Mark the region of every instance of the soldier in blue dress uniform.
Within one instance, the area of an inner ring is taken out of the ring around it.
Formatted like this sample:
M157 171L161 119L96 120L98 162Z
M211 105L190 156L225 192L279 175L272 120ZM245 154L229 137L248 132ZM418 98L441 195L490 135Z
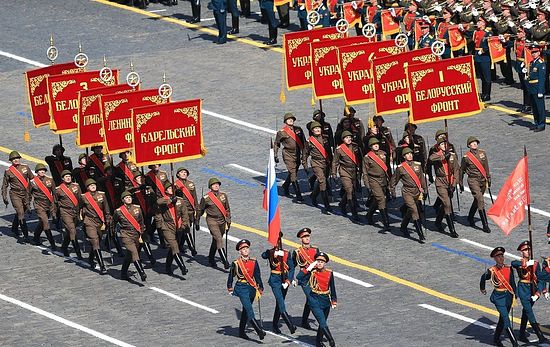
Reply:
M474 62L480 75L482 84L481 101L490 101L491 88L492 84L491 79L491 62L489 53L488 38L491 34L491 29L487 27L487 18L480 16L477 22L477 29L473 35L473 39L475 46Z
M545 103L544 98L546 78L546 66L544 61L541 57L542 46L538 45L533 45L531 49L533 60L529 65L528 73L525 79L526 88L531 98L534 122L534 125L531 129L535 132L545 131L546 116Z
M225 0L212 0L211 5L213 12L217 28L219 32L217 41L214 41L218 44L225 44L227 41L227 11L226 13L227 1Z

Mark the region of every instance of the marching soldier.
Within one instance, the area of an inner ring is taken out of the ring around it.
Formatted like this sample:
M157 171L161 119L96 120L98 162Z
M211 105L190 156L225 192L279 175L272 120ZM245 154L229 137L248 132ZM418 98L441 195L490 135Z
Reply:
M481 276L480 283L480 290L483 295L486 295L486 281L490 280L494 287L490 300L495 306L499 314L499 320L496 327L493 341L496 346L503 346L500 340L500 336L504 328L514 347L519 346L511 327L509 313L513 303L513 299L516 291L516 285L512 268L504 264L504 257L505 249L502 247L497 247L489 254L495 261L496 265L491 267Z
M8 187L10 201L16 212L12 225L12 231L16 236L20 236L18 229L19 225L24 236L25 242L29 242L28 228L26 223L25 214L29 210L30 196L30 181L34 176L31 170L27 165L20 162L21 157L17 151L12 151L9 155L9 159L12 164L4 173L2 188L2 197L6 208L8 204Z
M141 263L138 250L140 246L141 235L145 232L145 227L140 207L132 204L132 196L130 192L126 191L121 194L123 205L116 210L113 216L113 224L119 224L123 243L126 249L126 255L122 266L121 275L121 279L128 280L128 269L131 262L133 263L140 276L142 282L146 281L146 275L142 264Z
M473 35L473 40L475 44L475 49L474 62L480 74L482 84L481 101L490 101L492 81L491 76L491 61L489 53L488 39L491 34L491 29L487 27L487 19L481 15L477 21L477 29Z
M137 186L134 179L134 172L139 171L136 165L130 161L131 152L129 151L119 153L119 157L121 160L117 165L114 170L115 182L115 187L117 187L117 195L121 195L123 191L129 190Z
M221 181L216 178L210 178L208 184L210 191L202 197L198 207L196 224L198 227L200 217L206 212L206 222L212 236L212 240L209 252L209 262L212 267L217 267L214 258L216 249L224 265L225 270L229 268L229 264L227 258L227 254L223 244L223 235L228 232L231 224L231 213L228 198L226 193L220 191Z
M325 121L325 113L320 110L314 110L312 120L306 124L306 128L309 132L309 136L313 136L311 125L314 122L318 122L321 126L321 133L323 138L328 144L330 148L330 153L332 157L335 146L335 142L334 135L331 124ZM310 189L313 190L316 179L315 173L308 178ZM329 171L327 171L327 180L328 178ZM328 187L329 191L330 194L330 187Z
M138 253L144 248L150 263L153 267L156 262L151 250L150 245L151 238L154 236L155 224L152 211L154 206L156 206L156 201L157 197L151 186L146 185L145 175L139 171L134 171L134 179L137 186L129 191L132 196L132 203L140 207L143 221L145 228L140 235L141 239L138 249Z
M283 159L288 171L288 176L283 184L283 188L285 196L289 196L289 187L292 183L296 194L296 200L300 202L303 201L300 188L297 179L297 175L300 164L301 154L302 153L305 141L304 133L300 127L293 125L297 118L291 113L286 113L284 116L284 121L285 125L278 131L275 139L274 148L275 162L278 163L278 151L282 144L283 148Z
M313 171L312 177L315 177L318 184L314 184L311 195L312 202L315 207L317 207L317 197L320 193L325 207L324 213L327 214L332 211L329 202L327 190L327 177L329 172L332 159L332 154L330 146L328 142L322 135L322 125L314 120L310 125L313 135L310 136L304 147L304 150L302 154L302 164L306 172L308 167L307 161L308 157L311 157L311 167Z
M183 248L184 240L191 251L192 256L196 256L196 245L193 231L191 234L191 228L199 226L196 222L197 199L195 183L188 179L189 171L185 168L178 168L177 170L175 183L176 189L176 194L182 198L186 205L189 218L189 228L184 229L180 243L180 247Z
M168 180L164 182L164 186L165 195L157 199L157 202L162 220L160 226L166 243L168 247L168 252L166 258L166 273L172 276L172 261L174 258L181 272L184 277L188 272L184 262L179 253L179 246L177 241L179 238L177 235L182 232L182 229L189 228L189 217L186 205L182 198L178 198L174 193L172 183Z
M418 6L417 2L413 0L409 2L408 7L408 11L401 17L396 18L402 22L404 26L405 32L408 38L408 46L409 50L413 50L414 48L415 39L414 34L415 22L417 18L421 18L420 13L416 10L418 10Z
M72 243L74 250L79 260L82 260L82 257L78 241L76 238L76 226L78 222L80 212L81 200L81 191L79 185L72 182L72 176L70 170L64 170L61 174L63 181L58 187L56 187L54 200L65 229L64 240L61 248L65 256L69 256L68 246L69 242Z
M545 86L545 82L547 77L546 70L546 66L544 62L541 58L541 50L544 49L540 46L533 46L531 49L533 60L529 65L528 75L526 77L525 81L527 90L531 98L531 102L533 109L534 126L530 129L536 132L544 131L546 122L546 114L544 98Z
M81 213L83 217L83 222L88 239L91 245L92 250L90 252L88 261L91 267L94 268L93 262L94 256L100 267L100 274L106 274L107 270L105 267L100 247L101 238L104 233L110 226L111 218L105 193L97 190L97 185L95 179L87 179L85 183L87 189L86 193L82 194L82 204Z
M499 62L502 74L505 79L505 84L512 86L515 84L512 71L512 60L511 55L514 45L514 40L511 36L516 36L517 32L517 28L513 20L510 9L516 5L511 1L509 2L503 2L501 5L502 14L495 24L495 31L503 42L503 46L506 50L506 61Z
M420 241L423 243L425 239L419 212L420 204L425 198L424 194L427 190L424 173L420 163L413 160L413 151L409 148L405 148L402 153L405 160L398 166L390 180L389 189L393 198L396 198L395 189L399 181L402 180L402 187L401 191L405 206L405 210L403 214L403 219L400 229L406 237L411 237L407 228L410 219L412 218L415 229L419 236Z
M335 285L334 276L332 270L326 268L326 265L329 261L329 257L326 253L320 252L315 257L315 261L308 266L305 271L300 271L297 276L298 280L303 283L307 283L307 295L312 311L318 322L319 326L316 339L316 345L321 347L323 335L326 337L331 347L335 347L335 341L327 325L327 321L331 308L336 308L337 304L337 295Z
M367 223L373 226L373 215L377 208L380 212L385 231L390 231L389 218L386 207L386 194L388 187L388 181L390 176L389 169L387 165L387 154L380 149L380 143L378 139L373 137L369 141L368 143L370 150L363 158L363 178L365 187L366 187L373 199L370 204L367 214Z
M43 164L40 163L36 165L35 170L36 175L30 182L30 189L38 219L39 221L34 232L33 240L37 245L41 245L41 233L44 231L53 251L56 251L57 249L51 230L49 220L50 215L54 220L56 217L56 211L54 201L54 195L55 183L51 177L46 176L47 167Z
M379 148L386 153L386 163L390 171L388 172L391 177L391 169L390 164L393 160L394 151L396 147L396 145L391 131L388 127L384 126L383 127L384 119L382 116L377 115L373 117L373 121L375 126L378 131L376 137L379 141ZM366 151L370 150L370 145L365 146Z
M457 238L458 236L454 228L452 202L453 193L456 189L457 179L459 175L459 167L457 155L449 151L446 140L440 137L437 142L437 151L430 155L429 160L433 165L436 176L435 183L437 193L442 205L438 208L435 224L439 231L443 233L444 229L442 222L444 216L452 238Z
M97 189L104 192L108 207L109 213L112 216L116 208L120 205L119 198L116 193L115 181L112 168L108 160L104 166L104 176L97 178ZM105 244L110 252L111 246L111 241L113 242L116 248L119 257L125 257L119 240L116 234L113 223L111 224L109 230L107 230Z
M537 22L530 30L530 37L532 41L539 42L546 42L549 40L550 30L549 24L547 20L548 13L547 10L546 5L541 5L537 7L536 14L536 18ZM544 60L540 56L540 61L546 60L545 69L545 83L543 83L543 87L546 92L550 91L548 84L548 76L546 71L549 67L549 52L547 49ZM545 47L540 47L541 52ZM543 51L539 54L542 55ZM534 55L532 59L535 59Z
M188 22L193 24L200 23L201 21L201 4L200 0L190 0L191 3L192 17Z
M103 146L99 145L91 147L92 154L88 156L88 165L90 169L94 172L96 178L105 176L105 166L108 162L107 157L103 153Z
M511 266L516 269L519 279L517 291L517 296L520 300L523 307L520 328L519 341L530 343L526 336L526 326L528 320L539 340L540 344L548 341L541 331L539 325L536 320L533 308L534 303L538 300L549 278L549 273L541 270L538 261L531 259L531 245L529 241L524 241L518 246L517 250L521 252L522 256L522 260L516 260L512 261Z
M515 70L518 75L523 96L522 101L522 107L518 111L523 113L527 113L532 111L531 97L530 96L525 82L526 72L529 72L525 66L526 29L520 25L517 31L517 37L514 44L515 55L516 59L514 63ZM527 13L519 7L520 13Z
M310 242L311 240L311 229L306 227L298 231L297 236L300 240L301 244L292 254L292 263L299 267L301 272L306 270L314 260L316 255L319 251L318 247L313 247ZM293 286L300 285L306 295L306 301L304 305L301 323L302 327L309 330L312 330L308 320L311 310L307 296L306 286L307 282L292 280Z
M412 148L411 137L407 131L403 132L401 140L399 141L397 146L395 150L394 163L397 165L404 161L403 154L402 156L402 151L406 148ZM413 155L413 159L414 161L414 157Z
M156 199L160 199L166 195L165 192L164 185L168 180L168 176L166 172L160 169L161 165L157 164L155 165L150 165L147 167L151 170L145 175L145 181L146 185L152 188L156 195ZM154 216L155 223L157 231L159 235L159 241L161 248L166 248L165 239L162 233L162 228L157 227L163 223L162 218L163 220L162 214L159 208L155 203L149 207L151 207L151 212ZM149 235L153 240L154 236L154 228L149 230L151 232Z
M56 186L62 183L61 173L65 170L72 171L73 167L71 158L64 156L65 148L60 144L53 145L52 154L53 155L45 157L45 160L48 165L50 169L51 174Z
M273 320L273 331L279 335L281 332L278 326L279 319L281 315L292 335L295 332L296 328L292 322L290 317L286 311L285 302L286 295L290 284L294 277L294 270L295 266L290 252L278 246L271 248L262 253L262 259L268 259L271 271L268 283L271 287L276 300L276 305ZM282 238L282 232L280 237Z
M78 158L78 164L80 165L72 170L72 175L75 181L80 187L81 191L85 191L86 187L85 182L90 178L95 178L95 175L88 165L88 157L85 153L81 153Z
M344 131L342 134L343 143L337 147L332 164L331 176L337 177L337 173L339 174L345 195L339 205L343 214L346 215L347 211L345 206L349 205L352 213L352 220L355 222L359 221L357 209L356 193L358 176L358 172L361 167L361 154L360 149L356 144L352 142L352 133L348 131Z
M274 8L274 0L264 0L260 3L260 7L262 12L262 14L266 16L264 17L267 21L268 27L269 39L263 43L266 45L274 45L277 43L278 27L279 23L275 17Z
M426 167L427 161L427 154L426 143L424 139L421 135L416 134L417 125L412 123L407 123L404 127L404 131L407 132L410 138L409 147L413 152L413 160L421 163L423 169L427 168ZM403 156L401 155L397 160L402 160Z
M491 186L491 175L489 170L488 159L486 152L478 148L480 142L476 137L470 136L467 140L467 145L470 150L463 156L461 163L461 168L459 178L459 183L460 191L464 192L463 178L466 173L468 177L467 180L471 193L474 198L468 214L468 222L471 227L475 227L474 217L476 210L478 211L482 222L484 232L491 233L488 223L487 215L485 210L484 195L486 189Z
M442 59L447 59L451 57L451 49L449 39L449 27L454 24L452 21L453 14L453 10L449 7L442 8L442 19L437 26L436 33L436 39L444 43L445 47L444 51L442 55Z
M211 1L214 18L215 18L216 26L218 29L218 36L217 41L213 41L218 44L225 44L227 41L227 0L215 0Z
M364 138L366 134L365 128L363 122L359 118L355 117L356 111L352 106L346 106L344 110L344 117L341 121L337 127L335 135L336 143L338 145L342 143L342 139L341 135L343 131L348 130L353 134L353 142L362 146ZM350 120L346 127L345 120Z

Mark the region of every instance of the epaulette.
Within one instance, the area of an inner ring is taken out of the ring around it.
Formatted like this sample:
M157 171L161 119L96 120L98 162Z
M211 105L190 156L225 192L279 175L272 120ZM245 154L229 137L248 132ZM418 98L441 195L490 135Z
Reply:
M210 197L208 195L204 195L203 198L205 199Z
M249 257L249 261L250 260L256 261L256 258L252 257Z
M416 164L418 165L421 165L421 162L415 161L412 162Z
M139 205L133 204L131 205L134 207L141 208Z

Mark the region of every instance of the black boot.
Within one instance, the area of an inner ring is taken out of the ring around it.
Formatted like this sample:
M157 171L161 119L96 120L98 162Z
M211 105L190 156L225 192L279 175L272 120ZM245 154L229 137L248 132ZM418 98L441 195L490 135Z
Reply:
M327 339L329 343L330 346L333 347L335 346L335 342L328 327L328 326L326 327L321 329L323 333Z
M210 266L215 268L216 267L217 267L215 259L216 245L216 243L214 239L212 239L208 257L209 263Z
M343 216L347 214L347 200L344 198L342 198L342 199L338 205Z
M20 231L19 230L19 221L17 217L17 215L15 215L12 224L11 230L13 234L17 237L20 237L21 235Z
M400 226L400 230L403 234L405 237L410 238L410 233L408 229L408 225L410 221L412 213L407 209Z
M479 210L479 214L482 222L483 227L483 231L486 233L490 233L491 231L488 224L488 221L485 209L481 210Z
M227 258L227 255L224 248L218 250L218 254L220 255L220 259L221 258L224 265L224 269L229 269L230 267L230 265Z
M275 307L275 309L272 322L272 329L274 333L281 334L281 330L279 328L279 319L281 315L277 304Z
M188 272L184 262L179 253L174 254L174 258L183 276L185 276Z
M348 201L348 204L350 204L352 216L352 222L356 223L359 222L359 218L357 208L357 203L355 199L353 198Z
M192 233L190 232L184 234L184 238L191 252L191 254L193 257L197 255L197 252L195 248L195 243L193 239L192 238Z
M95 249L96 257L100 266L100 274L102 275L107 274L107 270L105 266L103 257L100 249L96 250Z
M439 211L438 209L436 218L435 222L435 225L438 231L440 232L444 232L445 229L442 223L445 213L443 206L440 206Z
M319 328L317 329L316 340L316 347L325 347L325 345L323 343L323 331Z
M413 223L415 227L416 232L418 233L420 242L423 243L424 243L425 239L425 237L422 225L420 219L416 220L414 220Z
M438 212L440 207L441 207L442 203L441 199L438 196L436 200L437 201L435 201L433 206L432 206L436 213Z
M271 27L267 30L269 30L269 39L263 43L266 45L275 45L277 42L277 28L271 28ZM311 181L310 180L310 187L311 187ZM316 176L312 176L314 179L315 177ZM310 179L311 180L311 176L310 178Z
M282 185L284 196L289 197L290 197L289 186L290 188L290 174L289 174Z
M539 342L540 343L544 343L548 341L548 340L543 334L540 329L540 327L538 323L534 323L533 325L532 323L532 327L534 331L538 338Z
M165 270L166 273L170 275L173 275L172 264L173 258L174 258L171 251L168 251L168 253L166 257Z
M114 244L117 251L117 253L118 257L123 258L125 255L119 240L117 236L115 235L113 235L112 239Z
M445 217L449 230L450 234L452 238L458 238L459 236L456 232L454 227L454 223L451 216L449 215L445 215Z
M388 215L387 209L381 209L380 212L382 216L382 220L384 227L384 231L389 232L390 230L389 216Z
M305 329L312 330L312 329L309 323L309 315L311 311L311 310L307 302L306 303L304 306L301 323L301 326Z
M332 210L330 205L327 191L325 190L326 191L322 191L321 194L323 200L324 206L325 208L324 213L327 214L331 212L332 212Z
M129 257L125 257L125 258L122 265L121 272L121 279L123 280L127 280L129 279L128 274L128 270L130 265L131 259L130 261Z
M140 276L140 278L142 282L146 282L147 275L146 274L142 264L141 265L141 260L140 262L139 260L134 262L134 266L135 266L137 271Z
M95 255L93 251L90 251L89 254L88 259L88 263L91 269L95 269L95 265L94 260Z
M296 327L292 322L290 318L290 317L287 312L285 312L281 314L282 317L290 331L291 334L294 334L296 330Z
M265 332L260 326L257 320L256 319L252 319L251 321L250 319L251 324L261 340L263 340L266 334Z
M153 267L156 264L156 260L153 255L149 244L148 242L144 242L143 245L144 248L150 263Z
M376 210L376 205L373 203L370 204L366 217L367 219L367 224L372 225L374 225L373 217L374 213Z
M299 185L297 181L291 183L294 188L296 196L296 201L300 202L304 201L303 196L302 198L301 191Z
M522 314L521 320L520 322L519 337L519 341L527 343L529 343L529 341L526 335L527 317L527 315L523 309Z
M70 254L68 248L68 246L70 242L69 236L67 235L66 234L62 244L61 249L63 253L64 256L68 257Z
M233 17L232 20L232 28L229 32L228 30L228 34L234 35L239 33L239 18L237 17Z
M315 187L315 183L317 179L316 175L314 174L312 174L308 179L309 186L311 191L313 191L314 187ZM271 39L271 36L270 37Z
M31 242L30 241L29 237L27 224L25 219L23 219L19 221L20 226L24 237L24 241L27 243Z
M82 256L79 245L78 240L74 239L76 240L72 240L71 243L73 246L73 247L78 259L81 260L83 259Z
M493 338L494 345L502 347L503 345L500 339L501 334L503 330L504 325L503 321L501 317L499 317L499 319L495 329L495 332Z
M52 251L57 251L57 248L52 234L51 230L47 229L49 230L45 230L45 233L50 244Z
M468 214L468 222L470 227L474 228L475 226L475 220L474 220L476 209L477 211L477 204L475 198L474 201L473 201Z
M515 336L511 328L509 326L506 330L506 332L513 346L513 347L517 347L519 346Z
M37 228L35 230L33 236L33 243L36 245L42 245L41 238L42 229L40 225L40 223Z
M246 335L245 330L248 319L248 317L246 311L243 309L240 320L239 327L239 337L245 339L245 340L249 340L250 338Z
M313 206L318 207L317 198L319 194L319 186L317 185L315 185L310 196L312 203Z

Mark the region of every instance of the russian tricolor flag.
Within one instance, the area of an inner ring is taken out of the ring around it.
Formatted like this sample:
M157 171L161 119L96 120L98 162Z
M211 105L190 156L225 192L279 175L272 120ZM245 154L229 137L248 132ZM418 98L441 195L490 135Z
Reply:
M267 212L268 241L271 245L276 246L279 238L281 228L280 217L280 212L278 194L276 179L275 166L274 151L272 145L270 150L266 182L264 192L263 207Z

